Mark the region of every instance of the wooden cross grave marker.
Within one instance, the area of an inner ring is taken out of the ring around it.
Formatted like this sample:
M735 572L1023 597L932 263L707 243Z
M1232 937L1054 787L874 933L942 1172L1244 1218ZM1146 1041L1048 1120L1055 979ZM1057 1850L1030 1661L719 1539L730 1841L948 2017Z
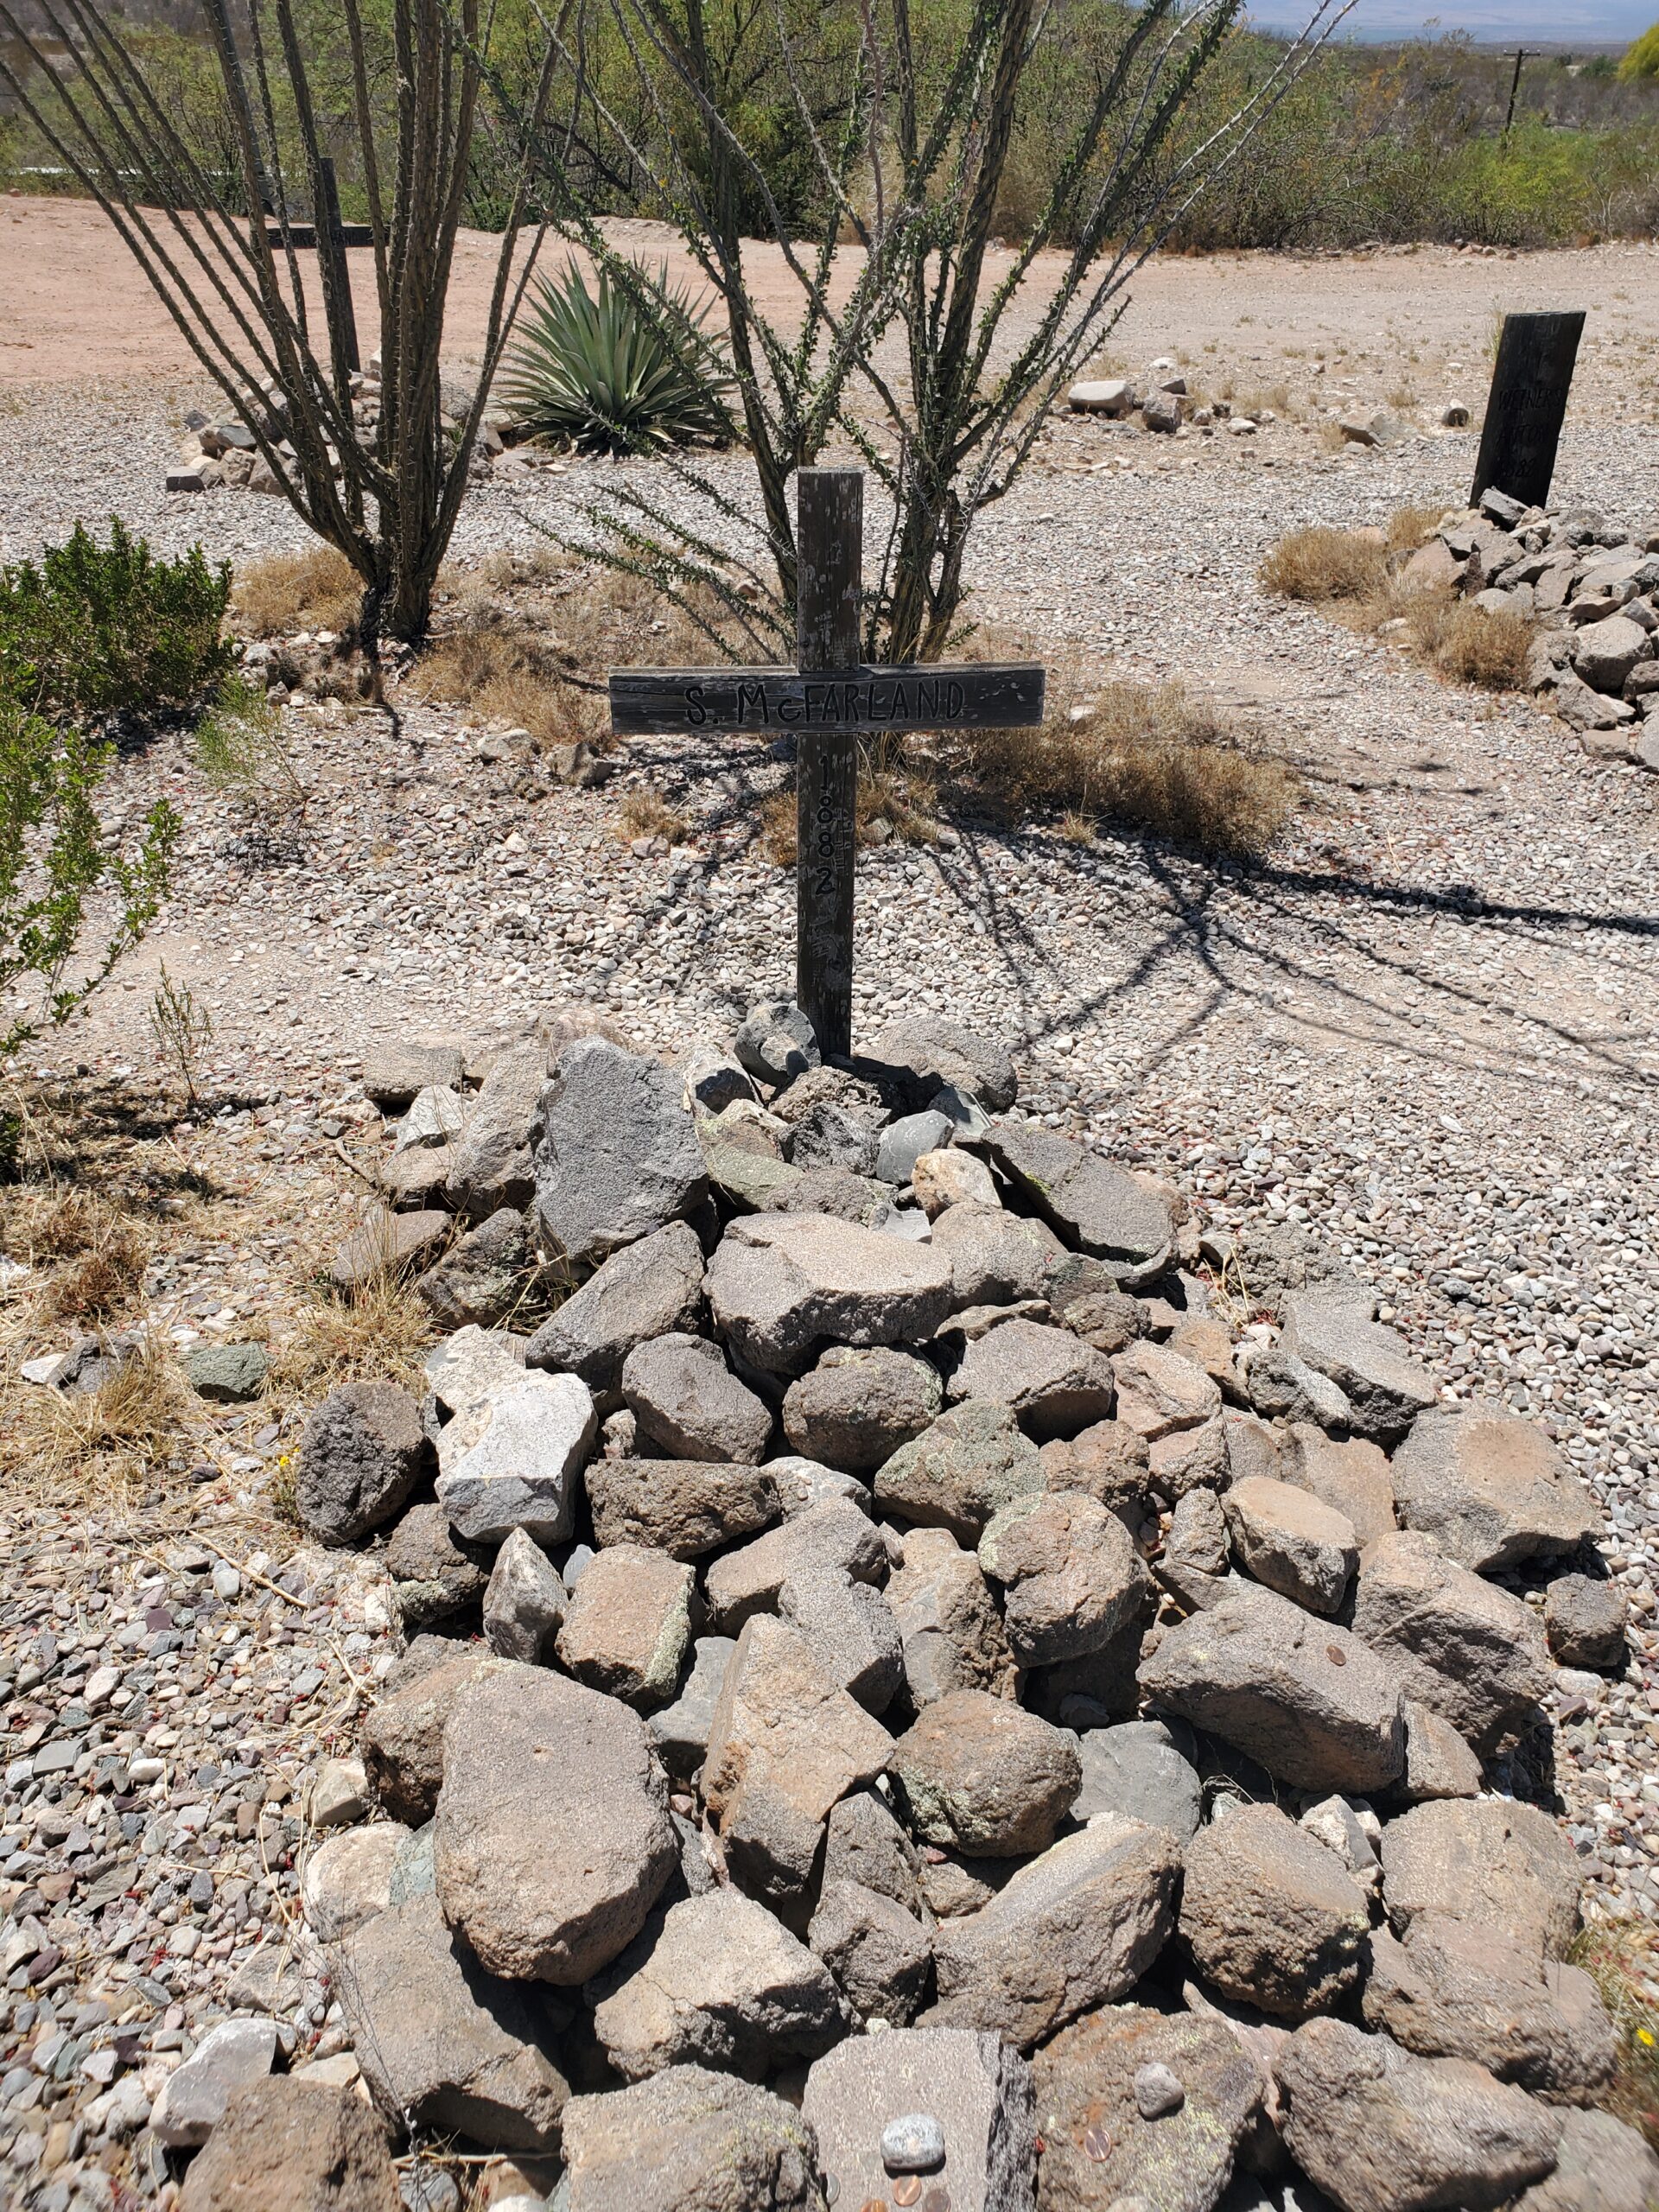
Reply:
M794 735L798 741L797 1001L810 1020L824 1055L844 1057L850 1052L857 747L860 734L1036 726L1043 720L1046 671L1038 664L870 666L860 659L863 472L856 469L821 468L798 472L797 667L624 670L608 677L613 731L618 737L734 729Z

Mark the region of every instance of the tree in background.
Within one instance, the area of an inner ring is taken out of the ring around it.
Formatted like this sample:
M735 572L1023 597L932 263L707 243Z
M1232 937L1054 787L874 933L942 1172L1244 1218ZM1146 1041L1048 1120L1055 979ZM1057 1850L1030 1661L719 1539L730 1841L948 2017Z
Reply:
M1054 143L1041 181L1025 181L1021 244L994 264L1007 202L1017 125L1058 33L1042 0L938 0L912 15L911 0L862 0L857 11L822 10L858 37L821 65L812 10L733 7L725 0L584 0L541 29L559 69L561 119L536 124L496 72L492 92L539 172L550 219L650 316L663 313L647 275L612 245L599 224L592 160L572 157L581 114L604 169L646 175L717 302L742 425L756 471L770 577L753 563L737 575L719 518L747 523L741 504L690 460L671 461L712 518L702 535L637 484L591 507L620 562L693 607L712 596L743 635L792 639L797 559L789 480L832 444L851 443L890 498L891 526L865 611L866 647L874 658L938 658L958 623L966 550L978 517L1008 491L1030 454L1057 395L1110 333L1131 278L1213 181L1230 168L1347 10L1321 0L1309 25L1203 130L1192 130L1198 94L1236 23L1242 0L1152 0L1090 18L1090 79L1067 116L1052 116ZM796 140L810 158L812 188L779 202L770 152L734 86L765 82L786 101ZM749 243L757 229L780 252L793 297L782 314L762 309L752 283ZM624 54L636 79L632 97L595 92L587 56ZM1015 301L1038 302L1033 325L1014 335Z
M219 103L208 130L162 96L147 64L149 48L97 0L33 0L28 18L0 0L0 79L54 156L103 208L302 518L349 562L364 584L359 640L374 667L382 635L418 645L428 630L434 583L453 530L489 388L539 240L516 254L529 214L530 171L521 164L504 207L480 375L457 436L445 433L438 376L446 296L479 128L482 25L475 0L346 0L323 12L296 0L203 0L200 23L217 66ZM305 299L294 237L298 208L325 206L322 162L338 142L350 147L368 214L380 331L379 415L372 434L360 434L341 337L347 306L334 258L321 254L321 328ZM526 123L539 128L556 58L550 42L537 78L524 92ZM71 57L50 67L39 41L41 27ZM224 149L216 164L203 138Z
M1624 79L1659 79L1659 23L1656 23L1633 42L1618 62L1618 75Z

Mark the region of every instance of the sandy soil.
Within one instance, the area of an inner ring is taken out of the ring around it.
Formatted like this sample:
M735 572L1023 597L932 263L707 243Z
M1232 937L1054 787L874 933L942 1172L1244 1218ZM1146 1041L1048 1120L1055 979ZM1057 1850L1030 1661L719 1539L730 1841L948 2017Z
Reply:
M1588 250L1490 257L1439 248L1315 258L1250 254L1157 260L1141 274L1110 350L1136 362L1160 350L1275 382L1289 361L1344 355L1363 392L1409 388L1425 403L1479 396L1494 319L1504 308L1584 306L1590 315L1575 391L1575 413L1604 420L1659 415L1659 254L1651 245L1610 245ZM171 378L196 369L189 347L131 257L92 203L11 194L0 215L0 385L87 385L105 379ZM448 309L446 353L461 362L482 346L498 243L485 233L462 232ZM690 255L665 226L641 222L613 225L618 240L667 265L677 278L696 276ZM777 247L757 245L751 255L754 285L764 305L786 313L795 284ZM356 312L365 353L372 350L377 318L371 257L352 256ZM319 298L314 255L300 256L308 296ZM1029 292L1039 298L1055 263L1039 261Z

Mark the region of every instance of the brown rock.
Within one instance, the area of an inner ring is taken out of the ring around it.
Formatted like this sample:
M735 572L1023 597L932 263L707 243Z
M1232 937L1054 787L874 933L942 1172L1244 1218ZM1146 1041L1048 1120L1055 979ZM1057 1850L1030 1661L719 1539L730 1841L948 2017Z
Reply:
M1281 1478L1306 1491L1325 1505L1347 1517L1362 1547L1396 1529L1394 1489L1388 1459L1377 1444L1361 1439L1337 1442L1311 1423L1292 1425L1288 1446L1282 1454Z
M1018 1676L1003 1622L975 1554L962 1549L946 1529L924 1529L912 1531L904 1541L904 1564L888 1582L885 1596L901 1632L906 1687L912 1703L918 1709L955 1690L984 1689L1001 1698L1014 1698Z
M1392 1459L1391 1472L1402 1522L1433 1536L1447 1557L1478 1573L1535 1556L1571 1551L1598 1527L1599 1516L1591 1496L1540 1427L1510 1414L1471 1407L1433 1411L1419 1419Z
M570 1593L556 1643L560 1662L577 1679L642 1711L664 1705L674 1696L690 1644L696 1582L693 1567L645 1546L621 1544L606 1548L590 1561Z
M499 1664L482 1645L421 1635L385 1681L379 1699L361 1721L360 1745L367 1777L380 1802L392 1817L416 1827L425 1823L435 1812L443 1774L443 1730L457 1697L474 1680Z
M892 1749L892 1772L903 1792L912 1832L927 1842L980 1856L1013 1857L1046 1849L1081 1787L1081 1770L1075 1738L1010 1701L974 1689L949 1694L929 1706Z
M981 1567L1002 1588L1004 1622L1011 1649L1020 1667L1032 1667L1080 1658L1107 1647L1141 1610L1148 1581L1123 1521L1098 1500L1081 1491L1046 1491L1006 1505L988 1523L977 1548Z
M1581 1878L1576 1854L1555 1821L1537 1808L1502 1798L1451 1800L1421 1804L1385 1825L1382 1847L1385 1903L1394 1930L1402 1936L1420 1916L1437 1915L1489 1924L1548 1958L1561 1958L1577 1930Z
M1179 1926L1205 1980L1224 1997L1297 2020L1332 2006L1357 1986L1370 1919L1367 1899L1337 1856L1270 1803L1240 1806L1201 1829L1187 1847Z
M1112 1366L1117 1386L1117 1418L1149 1442L1178 1430L1193 1427L1220 1415L1222 1394L1214 1382L1200 1365L1165 1347L1143 1339L1114 1357Z
M766 1467L675 1459L628 1458L591 1461L585 1478L597 1541L602 1548L626 1544L651 1546L678 1560L692 1560L729 1543L759 1534L779 1518L782 1509L775 1476Z
M351 2090L315 2086L286 2075L248 2084L233 2094L209 2141L191 2164L179 2197L181 2212L399 2212L397 2181L380 2123Z

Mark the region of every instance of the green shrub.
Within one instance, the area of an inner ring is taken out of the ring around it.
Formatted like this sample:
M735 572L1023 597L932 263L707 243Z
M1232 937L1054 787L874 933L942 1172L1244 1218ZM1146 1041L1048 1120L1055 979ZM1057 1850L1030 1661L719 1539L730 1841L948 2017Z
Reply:
M136 848L106 844L95 810L96 798L113 756L113 747L73 727L60 729L16 702L0 697L0 1065L46 1027L60 1027L143 935L168 893L172 854L181 824L165 801L150 809ZM105 917L89 941L83 941L84 909L96 895ZM17 986L31 979L35 985L19 1002Z
M108 545L100 544L79 524L67 544L45 551L39 566L29 561L0 569L0 694L38 712L99 721L123 711L149 714L189 705L230 666L233 648L219 629L231 590L228 563L211 569L198 545L180 561L157 560L143 539L134 539L118 518L112 518Z
M601 270L595 295L573 263L560 284L542 279L533 304L527 308L504 381L504 397L535 435L585 453L626 454L698 442L721 445L730 442L734 429L722 397L731 381L708 368L710 349L700 334L701 315L683 289L669 284L664 269L653 279L641 272L639 295L629 296Z
M197 767L210 785L233 799L251 819L290 823L303 813L308 794L283 735L280 715L269 701L262 685L238 672L226 676L191 736Z
M1659 78L1659 23L1656 23L1633 42L1618 62L1618 73L1620 79L1627 81Z

